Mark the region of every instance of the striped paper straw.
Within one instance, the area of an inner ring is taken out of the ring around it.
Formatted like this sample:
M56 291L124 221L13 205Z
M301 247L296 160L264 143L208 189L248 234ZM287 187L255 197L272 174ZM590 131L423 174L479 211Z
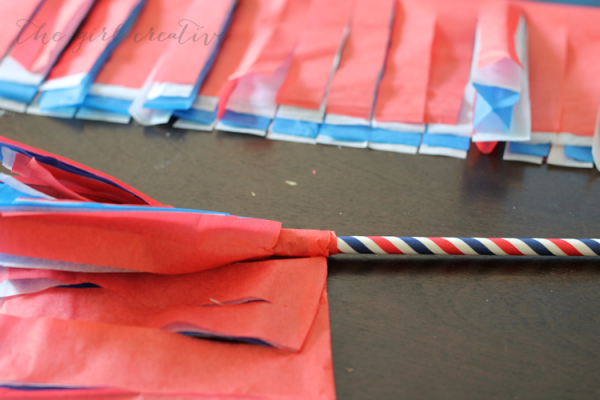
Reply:
M499 256L600 256L600 239L527 239L505 238L446 238L424 237L393 237L387 236L383 237L371 236L343 236L337 238L338 251L342 254L393 254L416 255L476 255Z

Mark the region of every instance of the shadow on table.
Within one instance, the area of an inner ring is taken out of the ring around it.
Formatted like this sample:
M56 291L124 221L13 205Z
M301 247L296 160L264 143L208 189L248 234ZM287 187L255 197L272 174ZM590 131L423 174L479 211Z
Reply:
M459 275L486 276L495 275L518 276L541 276L558 273L580 276L600 277L600 259L593 257L570 257L566 258L538 257L524 257L438 256L362 256L342 255L329 258L328 263L330 276L381 274L406 275L433 275L444 276Z
M421 257L337 256L329 259L329 292L335 377L339 399L587 399L599 397L598 370L600 363L600 264L595 258L553 258Z

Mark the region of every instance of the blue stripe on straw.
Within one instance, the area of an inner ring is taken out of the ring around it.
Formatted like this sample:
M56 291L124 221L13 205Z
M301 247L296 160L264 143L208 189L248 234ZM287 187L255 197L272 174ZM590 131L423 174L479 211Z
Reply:
M463 241L468 245L476 252L480 255L486 255L491 256L496 255L479 241L473 238L458 238Z
M400 237L400 239L407 243L413 250L419 254L430 255L434 255L434 253L429 250L426 246L416 239L409 237Z
M533 239L523 238L518 239L521 240L526 244L539 255L542 256L553 256L554 254L547 249L547 248L537 241Z
M600 255L600 244L597 242L593 240L589 239L581 239L580 241L589 247L596 255Z
M375 254L365 246L362 242L357 239L353 237L339 237L354 250L358 253L361 254Z

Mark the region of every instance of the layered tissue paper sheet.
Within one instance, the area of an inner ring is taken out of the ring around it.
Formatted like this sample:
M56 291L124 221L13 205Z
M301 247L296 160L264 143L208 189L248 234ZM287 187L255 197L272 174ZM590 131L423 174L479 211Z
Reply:
M143 126L173 123L176 128L210 131L217 129L287 141L355 147L412 154L438 155L466 158L471 147L488 154L504 141L504 160L587 168L594 166L593 144L600 100L600 84L595 72L600 50L597 27L600 22L600 8L507 0L275 0L230 0L217 2L206 0L29 0L1 6L0 73L0 108L48 116L94 120L126 124L133 119Z
M95 397L96 391L109 389L127 393L136 393L168 398L179 395L201 398L205 396L247 398L335 399L332 369L327 296L323 286L313 300L311 310L304 310L304 325L311 325L302 339L301 349L293 351L252 343L244 344L209 341L167 331L134 325L97 321L102 318L72 318L73 306L62 309L63 315L44 315L44 308L36 307L37 316L28 315L18 316L0 312L0 346L6 357L1 357L0 366L4 395L18 396L21 389L36 387L35 395L44 398L54 388L76 388L81 396ZM326 270L325 258L306 259L303 271L309 271L312 264ZM242 308L249 305L218 306L219 311L234 307ZM34 296L51 296L52 291L47 291ZM104 310L104 318L110 319L110 310ZM274 314L266 317L275 320L281 315ZM82 289L52 289L77 292ZM49 309L54 309L41 299L37 299ZM287 319L289 323L300 322ZM279 260L284 265L288 260Z

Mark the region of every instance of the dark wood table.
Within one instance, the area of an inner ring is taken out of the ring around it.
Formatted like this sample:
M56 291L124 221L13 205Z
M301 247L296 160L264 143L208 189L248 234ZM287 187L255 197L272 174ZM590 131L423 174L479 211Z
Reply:
M252 136L221 132L205 133L178 130L168 126L148 128L46 118L8 113L0 118L0 135L76 160L121 179L166 204L282 221L285 227L334 230L341 235L555 237L600 237L600 174L596 171L537 166L501 161L501 147L488 157L472 150L467 161L462 160L270 141ZM329 260L329 286L335 375L338 399L600 399L600 263L591 259L376 257L337 256Z

